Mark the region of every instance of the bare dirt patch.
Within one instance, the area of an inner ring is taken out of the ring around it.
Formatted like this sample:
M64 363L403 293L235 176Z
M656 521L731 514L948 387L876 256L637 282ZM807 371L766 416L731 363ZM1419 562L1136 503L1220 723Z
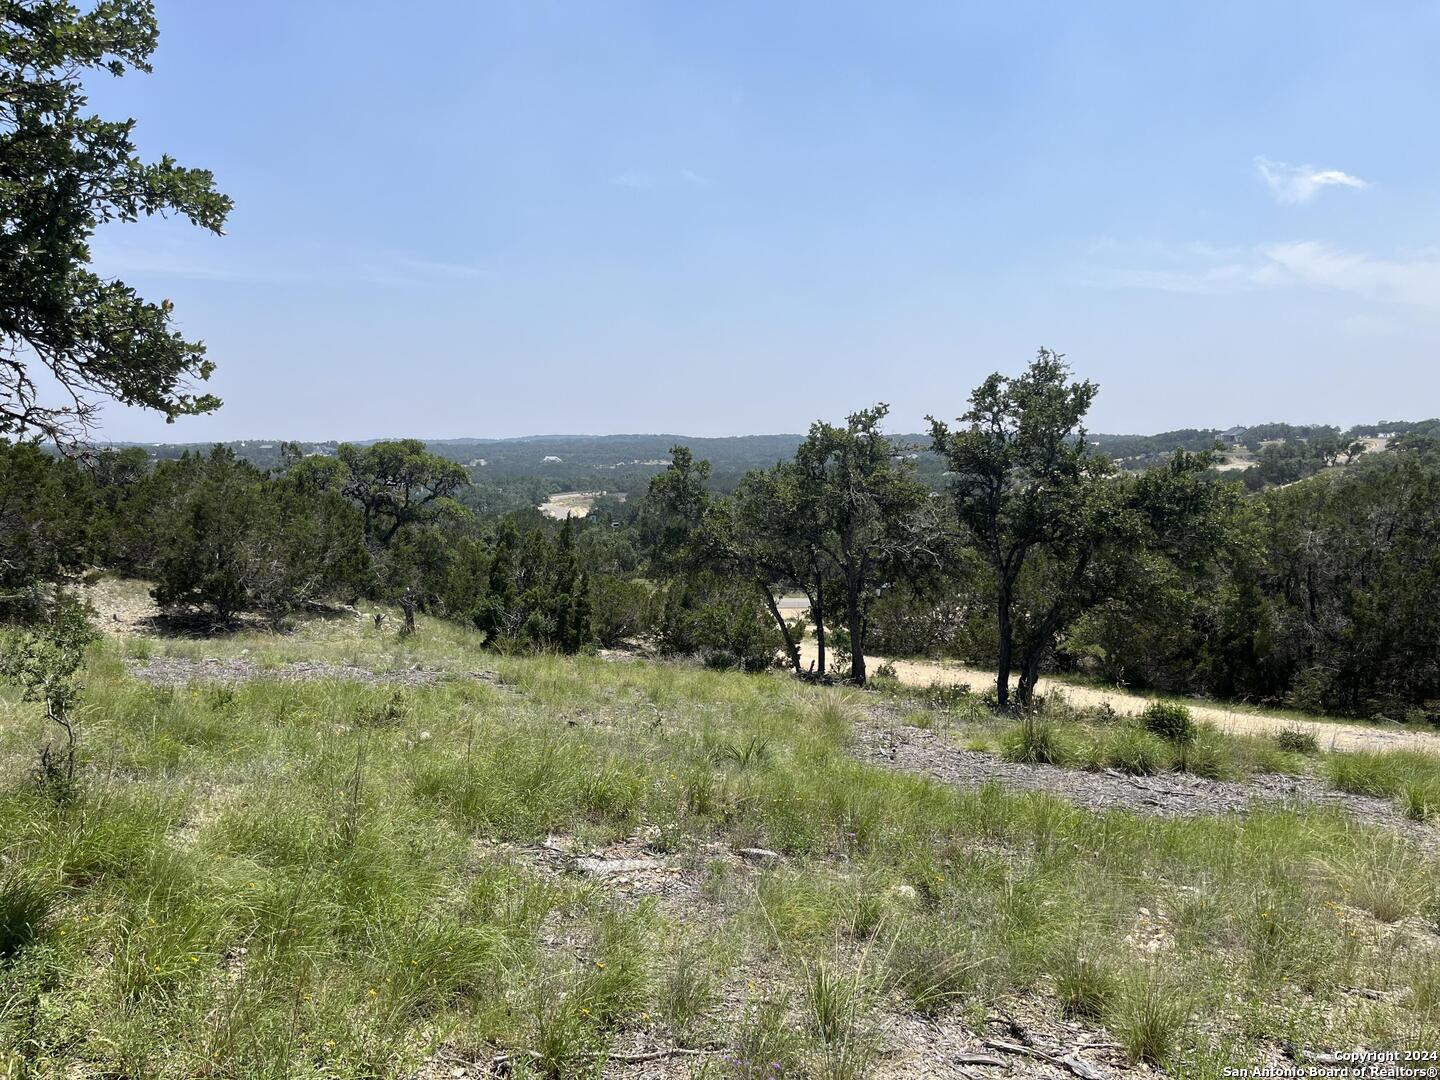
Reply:
M1101 1029L1061 1016L1055 1003L1037 992L1012 994L992 1009L978 1033L955 1012L928 1019L905 1013L888 1016L885 1025L886 1053L871 1071L876 1080L907 1080L912 1077L926 1077L938 1080L979 1080L992 1077L1092 1078L1098 1080L1115 1076L1156 1076L1149 1067L1128 1062L1117 1044Z
M1408 749L1440 754L1440 735L1389 725L1306 720L1282 714L1253 712L1192 700L1185 702L1196 720L1210 723L1230 734L1271 736L1289 728L1313 734L1321 749L1348 751L1363 750L1378 751ZM893 666L897 680L905 685L920 687L967 685L977 692L983 692L995 684L995 672L949 663L866 656L871 673L885 662ZM1143 711L1152 699L1119 689L1082 686L1042 677L1037 684L1038 693L1062 698L1078 708L1098 708L1105 704L1121 715L1136 715ZM802 643L802 661L809 666L816 660L815 642L809 639Z
M562 520L567 516L582 518L589 514L596 499L607 493L603 491L574 491L554 494L538 507L541 513L558 520Z
M148 660L126 659L126 669L134 677L155 686L179 687L197 683L216 683L234 685L261 679L284 682L310 682L332 680L355 682L372 685L425 686L437 684L448 676L443 672L416 668L379 672L356 666L314 662L297 662L271 667L262 666L250 660L209 658L201 660L165 657L154 657Z

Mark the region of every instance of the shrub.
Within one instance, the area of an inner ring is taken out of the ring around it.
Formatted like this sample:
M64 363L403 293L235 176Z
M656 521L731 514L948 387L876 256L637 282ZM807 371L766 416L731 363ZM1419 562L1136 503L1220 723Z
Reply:
M754 590L713 575L698 575L694 580L677 580L667 587L657 633L661 651L670 655L687 654L700 656L709 667L720 669L739 668L752 672L763 670L774 663L780 648L778 631L754 595Z
M1001 737L1001 753L1004 760L1026 764L1063 764L1071 757L1055 725L1032 713L1027 715Z
M74 599L62 598L53 611L49 623L36 630L12 635L0 643L0 678L15 684L20 688L24 700L43 704L46 717L63 730L66 740L63 754L57 754L48 744L42 747L35 773L42 787L60 802L68 802L74 797L77 737L74 725L74 709L82 689L79 673L89 647L99 636L86 619L85 612Z
M1312 755L1318 752L1318 742L1313 734L1300 728L1285 728L1275 735L1276 744L1282 751Z
M1105 764L1122 772L1134 775L1149 775L1161 771L1167 755L1167 748L1162 741L1147 731L1139 728L1127 726L1117 730L1105 747Z
M718 764L732 763L742 768L746 768L765 763L771 756L768 740L753 734L747 741L728 741L717 747L711 754L711 760Z
M655 621L655 605L650 588L641 582L608 575L600 575L593 580L591 586L591 628L597 642L602 646L613 647L629 639L646 635L652 632Z
M1170 742L1183 745L1190 742L1195 736L1196 729L1189 710L1186 706L1178 703L1155 701L1149 704L1141 715L1143 725L1147 731Z
M388 728L402 726L408 720L410 713L410 701L403 690L395 688L378 700L362 706L356 717L356 726L363 728Z

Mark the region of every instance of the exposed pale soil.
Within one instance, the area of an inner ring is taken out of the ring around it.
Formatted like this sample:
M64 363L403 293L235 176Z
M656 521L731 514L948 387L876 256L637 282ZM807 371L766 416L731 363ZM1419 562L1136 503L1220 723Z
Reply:
M277 666L262 666L250 660L209 658L200 660L169 657L154 657L147 660L129 659L125 661L127 671L134 677L151 685L176 687L196 683L217 683L234 685L262 678L282 682L303 682L338 680L374 685L422 686L435 684L447 676L442 672L417 668L378 672L353 665L300 661Z
M1185 702L1196 720L1211 723L1224 732L1245 735L1272 735L1288 728L1312 733L1321 749L1346 751L1365 750L1377 751L1407 749L1440 754L1440 735L1401 727L1307 720L1281 714L1243 711L1197 700ZM979 694L995 683L996 673L957 664L921 660L889 659L867 655L868 670L873 673L883 662L891 664L900 683L918 687L968 685ZM1036 687L1040 694L1062 698L1079 708L1096 708L1107 704L1118 713L1132 715L1142 712L1152 699L1120 689L1104 689L1070 684L1063 681L1042 677ZM801 644L802 662L811 666L818 658L814 640L808 639Z
M538 507L542 514L561 521L568 515L580 518L587 516L593 507L595 499L607 493L601 491L576 491L556 493Z

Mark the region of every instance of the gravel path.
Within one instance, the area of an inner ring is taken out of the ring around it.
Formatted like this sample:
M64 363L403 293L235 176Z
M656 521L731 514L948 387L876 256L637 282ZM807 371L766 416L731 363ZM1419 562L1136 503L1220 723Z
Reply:
M1298 729L1313 734L1321 748L1347 751L1413 749L1440 755L1440 734L1391 725L1309 721L1280 714L1268 714L1237 710L1218 704L1192 700L1185 702L1196 720L1211 722L1221 730L1234 734L1272 735L1284 729ZM871 673L882 663L891 663L901 684L920 687L967 684L978 693L992 687L996 673L954 664L919 660L888 660L866 656ZM1038 693L1061 696L1077 707L1094 708L1107 704L1118 713L1133 715L1142 711L1152 699L1122 690L1081 686L1042 677L1037 685ZM802 642L802 661L808 665L816 659L814 640Z
M126 659L126 668L132 676L152 685L177 687L197 683L218 683L234 685L258 679L287 682L339 680L375 685L425 686L435 684L446 677L444 672L420 669L413 669L379 672L356 666L314 662L297 662L272 667L259 665L250 660L209 658L201 660L163 657L154 657L147 661Z
M1338 791L1316 778L1261 773L1244 782L1216 781L1173 772L1135 778L1112 770L1092 772L1047 765L1026 765L1007 762L992 754L964 749L931 731L874 719L856 726L854 752L861 760L906 772L927 776L963 788L977 788L992 781L1009 790L1049 793L1090 811L1121 809L1144 815L1177 816L1246 812L1258 806L1337 807L1365 823L1402 834L1427 851L1440 850L1440 831L1406 818L1392 802Z

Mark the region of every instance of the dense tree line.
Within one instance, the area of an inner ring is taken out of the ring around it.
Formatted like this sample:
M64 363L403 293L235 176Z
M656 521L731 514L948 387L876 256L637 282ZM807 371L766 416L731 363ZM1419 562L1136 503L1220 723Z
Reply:
M1073 377L1062 356L1044 350L1020 374L985 379L955 423L932 421L929 452L946 467L937 488L883 430L884 404L811 428L787 458L746 473L727 491L717 491L707 463L679 445L642 500L608 502L589 518L553 522L531 508L497 515L475 509L467 470L409 439L312 454L286 443L275 468L260 470L224 447L151 464L139 449L63 458L27 443L0 447L0 602L15 616L46 605L54 587L101 569L146 579L164 612L223 624L258 615L281 626L301 608L369 599L395 604L409 633L417 612L466 622L489 647L578 650L648 642L660 651L753 670L779 663L806 677L869 678L866 653L947 655L996 667L995 699L1028 703L1042 670L1073 670L1135 685L1395 718L1440 718L1440 450L1424 431L1397 435L1386 450L1258 494L1213 469L1212 453L1179 450L1143 473L1118 469L1083 427L1097 387ZM808 619L780 603L784 595L804 596ZM1305 434L1330 447L1327 431Z

